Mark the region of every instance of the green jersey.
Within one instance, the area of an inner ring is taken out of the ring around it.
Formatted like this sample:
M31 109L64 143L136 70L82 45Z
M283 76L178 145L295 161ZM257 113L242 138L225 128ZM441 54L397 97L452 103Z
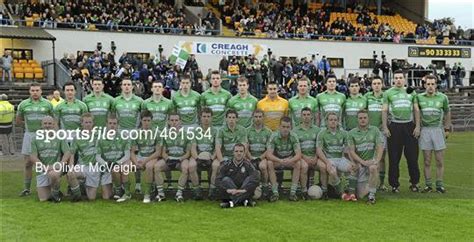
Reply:
M141 108L143 100L139 96L133 95L128 101L121 95L116 97L112 106L112 111L117 114L119 129L134 129L138 127Z
M339 119L339 123L341 123L342 113L345 101L346 101L346 96L343 94L336 91L332 94L327 91L324 92L319 94L316 96L319 107L320 117L321 123L321 127L327 126L326 125L326 119L327 115L329 112L333 112L337 114Z
M299 140L296 134L292 132L290 132L289 136L285 139L282 137L280 132L276 130L272 135L268 143L268 149L272 149L274 155L281 159L287 158L295 155L296 151L301 150Z
M195 91L191 90L187 96L182 95L181 91L178 91L172 98L173 104L177 112L180 116L182 125L190 125L198 123L198 108L200 103L201 95Z
M317 138L317 142L316 146L321 148L325 154L326 158L342 158L343 156L344 147L347 145L347 131L341 129L337 129L334 133L330 129L324 128L319 133Z
M81 114L88 112L86 104L79 100L75 99L71 102L66 100L57 105L54 110L55 116L59 121L60 127L62 129L69 130L73 130L81 128Z
M393 87L384 92L383 99L383 103L388 105L389 109L390 117L392 122L405 123L413 121L413 106L416 101L416 96L415 92L408 94L404 88Z
M216 141L216 144L221 144L221 149L223 157L229 158L233 157L233 151L235 144L240 143L245 144L248 142L247 137L246 129L243 127L239 125L236 126L233 131L226 125L219 130Z
M178 159L178 158L183 156L191 147L191 142L185 135L184 137L181 135L177 135L175 139L167 138L169 139L162 139L161 144L162 148L166 151L166 153L169 157L169 159Z
M421 94L417 95L417 101L420 109L421 115L421 127L441 127L443 124L443 120L445 113L450 112L448 99L446 95L442 93L437 92L433 95L429 96L426 92Z
M53 106L48 100L41 97L38 101L34 101L30 98L23 100L19 105L17 109L18 110L17 115L22 118L25 122L25 128L26 132L35 132L41 128L41 124L42 120L45 116L53 116Z
M94 165L96 162L96 156L97 152L95 138L93 141L91 136L90 139L77 139L73 140L73 141L70 148L72 154L77 154L78 158L78 164L85 165Z
M250 127L252 123L252 115L254 110L255 110L258 100L253 96L249 94L244 98L243 98L238 94L229 99L227 103L227 109L234 109L238 114L238 119L237 124L242 126L246 128Z
M369 124L376 127L381 128L382 126L382 116L383 96L383 92L380 96L376 97L373 92L368 92L365 96L367 99L367 107L369 119Z
M375 158L376 154L376 150L377 146L382 144L383 140L382 135L378 127L373 126L369 126L367 130L362 130L358 127L357 127L348 132L348 146L354 146L355 151L360 158L364 160L370 160Z
M213 127L209 127L211 136L209 137L204 137L204 136L201 138L195 134L195 138L193 139L193 143L197 145L196 146L198 154L204 152L208 152L212 155L214 153L215 149L216 140L218 132L218 130L217 129ZM202 130L203 134L204 134L208 131L206 130ZM199 129L195 129L193 130L197 133Z
M314 118L314 113L318 113L318 103L317 99L307 95L303 98L298 95L296 95L289 100L289 112L291 116L293 121L293 125L296 126L300 124L301 120L301 110L306 107L310 108Z
M365 109L366 109L367 103L367 99L363 96L360 94L356 95L358 96L352 97L352 96L347 99L344 106L344 123L346 130L350 130L358 126L358 122L357 115L358 111Z
M262 126L262 127L258 132L254 125L250 126L252 127L247 128L247 134L248 138L249 150L251 156L257 158L261 156L266 150L267 148L268 142L272 134L272 131L268 128L266 126Z
M307 129L302 126L304 125L301 125L296 127L293 131L297 136L299 140L301 150L302 154L306 156L310 156L314 157L316 154L316 145L318 133L320 132L320 128L315 125L311 125L311 127Z
M144 136L137 139L132 140L131 143L132 146L135 146L138 151L138 156L144 157L148 157L152 155L156 150L156 146L160 144L160 139L158 134L155 139L153 133L147 132ZM151 129L147 131L151 131L153 132L155 131ZM144 131L146 130L140 129L140 131Z
M51 165L61 160L61 156L65 154L69 149L67 143L63 140L57 139L49 140L49 142L46 142L46 139L38 139L35 137L32 142L31 147L31 154L36 156L40 160L42 164L47 165Z
M202 92L201 99L201 108L206 107L210 108L213 113L212 125L220 127L223 126L224 122L226 107L228 101L232 95L227 90L221 89L216 93L212 92L212 89L209 89L203 93Z
M167 115L172 112L173 112L174 108L173 103L172 101L164 97L161 97L159 101L154 100L152 96L143 102L141 110L147 110L151 112L153 116L152 125L152 129L155 129L157 126L161 131L167 124Z
M97 152L101 157L105 161L111 163L109 162L115 163L125 156L125 151L130 150L130 141L121 139L119 134L117 133L115 138L108 140L110 139L99 139L97 142L97 147L96 145Z
M98 127L105 127L107 122L107 116L109 113L112 107L114 100L114 98L107 94L103 93L102 93L97 97L93 92L85 97L83 101L87 105L89 112L93 115L94 119L94 125Z

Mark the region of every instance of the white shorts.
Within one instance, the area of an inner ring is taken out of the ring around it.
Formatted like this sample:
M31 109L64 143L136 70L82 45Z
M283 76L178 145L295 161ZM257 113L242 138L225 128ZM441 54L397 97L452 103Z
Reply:
M419 146L421 150L433 150L438 151L446 149L445 135L444 130L440 127L422 127L421 129L419 141Z
M101 172L97 170L93 170L94 166L84 165L80 165L80 172L77 172L78 175L85 178L85 185L91 187L96 188L100 185L105 186L103 185L111 184L112 180L110 172L105 172L101 174Z
M25 132L23 138L21 153L21 154L26 155L30 155L31 153L31 147L33 139L35 136L35 132Z
M357 181L360 183L368 182L369 178L369 167L364 166L360 166L358 170Z
M330 158L328 159L331 164L335 167L336 167L337 171L344 172L349 172L349 171L351 167L350 161L343 157L341 158Z
M49 178L47 174L48 173L37 173L36 178L36 186L39 187L46 187L50 186L51 183Z

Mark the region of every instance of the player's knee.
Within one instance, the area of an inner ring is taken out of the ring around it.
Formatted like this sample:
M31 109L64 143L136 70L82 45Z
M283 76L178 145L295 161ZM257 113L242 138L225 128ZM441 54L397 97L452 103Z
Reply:
M259 163L259 169L262 171L266 171L267 169L267 165L265 161L263 161Z
M369 170L370 174L377 174L378 172L378 166L376 165L371 165L370 167L369 165Z
M151 161L147 163L146 164L145 166L146 170L150 170L154 169L155 163Z

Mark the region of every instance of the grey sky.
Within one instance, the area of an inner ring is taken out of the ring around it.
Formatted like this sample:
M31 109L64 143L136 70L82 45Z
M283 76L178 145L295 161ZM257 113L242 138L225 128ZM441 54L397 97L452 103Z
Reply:
M464 29L469 28L474 28L473 20L474 8L474 0L429 0L428 14L428 18L432 20L446 17L450 17L455 19L455 25L463 27Z

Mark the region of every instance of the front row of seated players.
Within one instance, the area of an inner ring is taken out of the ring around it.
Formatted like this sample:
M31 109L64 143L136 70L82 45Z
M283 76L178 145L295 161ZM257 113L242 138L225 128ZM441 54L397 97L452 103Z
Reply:
M310 108L303 108L301 112L301 124L292 130L291 120L287 117L281 118L279 130L273 133L263 125L263 112L256 110L253 114L253 125L246 130L237 124L238 114L230 109L226 114L226 126L219 131L212 129L212 110L205 108L200 113L202 131L211 128L209 136L187 140L179 135L174 139L161 139L151 135L131 141L122 140L118 132L110 139L93 138L98 142L77 139L72 142L70 149L64 141L54 140L47 143L36 138L33 142L32 149L33 160L44 165L51 165L60 160L62 154L61 164L79 164L83 169L67 172L68 182L72 190L74 200L79 200L81 191L78 179L85 180L85 192L89 200L95 200L98 186L102 184L102 196L105 200L112 197L120 203L131 198L130 186L128 175L133 163L137 168L145 171L144 203L150 203L152 190L156 188L157 194L155 199L162 202L165 198L162 172L169 170L181 170L175 199L179 202L183 201L183 189L190 178L195 199L202 199L198 175L198 168L211 171L210 188L210 195L215 197L224 193L232 203L225 203L223 207L253 203L248 195L253 190L255 177L262 181L262 189L265 195L269 190L268 180L271 184L270 202L279 200L278 187L275 171L279 169L292 169L292 175L289 200L294 201L298 200L296 193L299 184L304 195L311 184L308 180L308 169L312 179L311 171L320 170L320 184L323 191L323 198L327 198L327 184L333 185L338 192L342 193L340 173L348 173L349 187L348 192L342 195L342 199L355 201L369 193L368 201L374 204L378 176L377 171L383 152L383 140L378 128L368 125L368 112L364 110L357 112L358 127L348 132L339 128L338 116L334 113L329 113L326 117L327 128L321 130L312 124L312 114ZM57 172L49 167L47 172L37 176L38 194L41 201L51 198L55 201L60 201L59 192L59 180L61 175L66 173ZM242 167L240 160L248 160L252 167L260 169L258 175L242 172L251 177L248 182L240 176L232 184L229 180L223 181L227 174L219 174L219 170L227 169L230 175L236 170L231 165ZM81 116L82 131L91 134L94 119L89 112ZM152 113L144 110L141 114L141 130L151 131ZM173 113L168 116L168 127L181 128L179 115ZM110 115L107 119L107 129L117 131L118 121L116 115ZM51 130L56 128L54 120L50 117L42 119L42 129ZM122 169L112 169L112 173L91 168L94 164ZM344 158L346 148L349 156ZM242 148L244 153L242 158L240 153ZM74 155L79 158L75 163Z

